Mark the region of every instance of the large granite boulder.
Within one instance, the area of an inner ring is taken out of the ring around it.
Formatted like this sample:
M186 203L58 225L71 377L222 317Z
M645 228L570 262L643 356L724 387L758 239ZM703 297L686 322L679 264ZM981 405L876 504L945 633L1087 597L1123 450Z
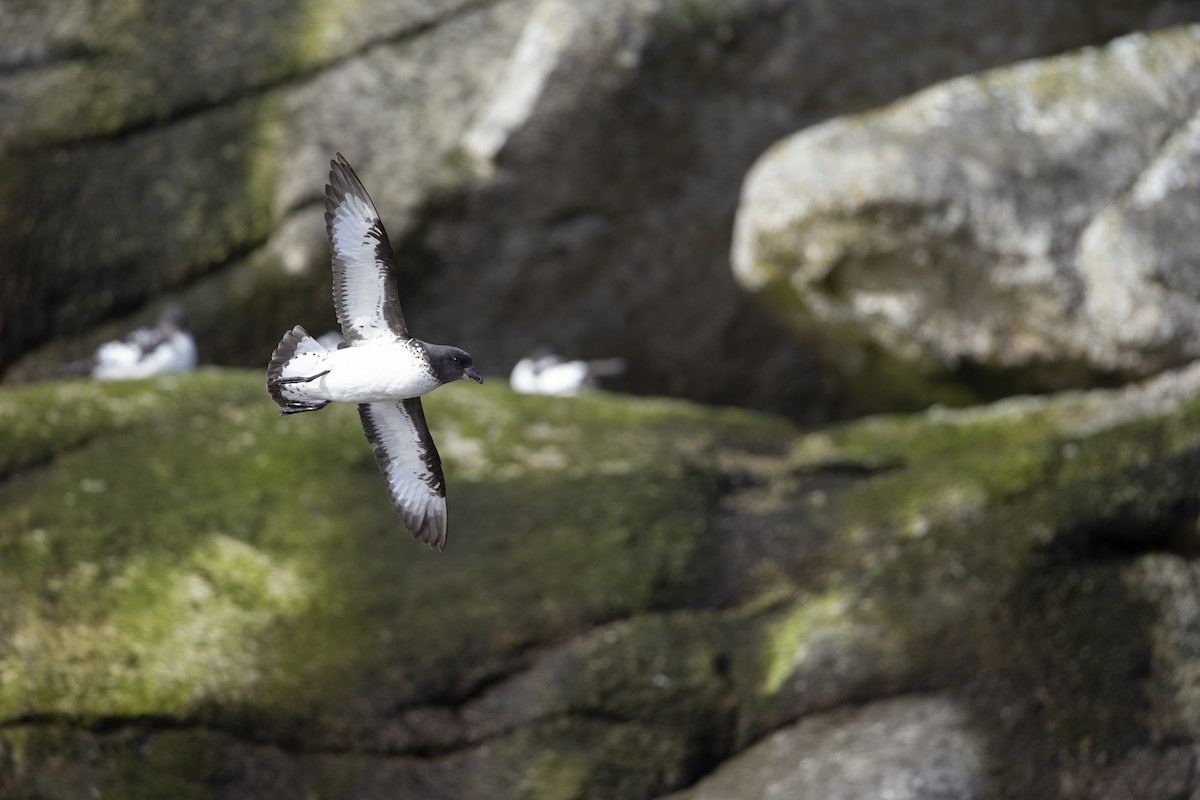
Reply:
M798 418L846 413L838 390L782 323L759 312L730 279L727 256L738 187L752 159L777 138L819 120L887 102L938 80L1002 63L1107 40L1125 31L1200 17L1195 5L1161 0L1131 0L1102 8L1082 0L1026 0L1005 6L900 0L782 3L772 0L622 0L597 4L547 0L253 4L210 2L150 10L119 2L48 4L20 0L0 27L0 309L0 367L10 379L43 375L127 326L152 320L165 294L184 300L199 334L202 360L228 364L260 364L283 331L299 321L317 330L333 325L319 200L329 157L340 149L361 172L401 253L410 322L427 339L461 342L496 373L536 346L551 345L570 355L624 355L626 388L782 410Z
M792 323L844 377L861 406L883 408L1129 380L1188 362L1200 355L1200 287L1195 274L1200 247L1200 184L1195 177L1200 139L1200 27L1187 27L1124 38L1097 48L948 81L881 110L828 122L780 142L757 163L747 179L738 218L732 261L738 280Z
M948 698L912 696L814 716L767 737L691 791L670 796L675 800L720 800L731 798L786 798L790 800L863 800L867 798L894 800L967 800L984 797L983 738L971 730L970 716Z
M0 392L0 795L22 798L156 797L287 798L653 798L681 789L687 798L834 797L1114 797L1113 791L1200 790L1191 766L1200 733L1196 537L1200 492L1200 368L1127 390L1011 400L988 408L870 419L806 435L780 419L669 402L598 396L569 400L515 395L500 385L446 387L425 403L450 481L451 544L439 555L402 532L350 407L281 419L255 374L213 371L132 384L48 383Z

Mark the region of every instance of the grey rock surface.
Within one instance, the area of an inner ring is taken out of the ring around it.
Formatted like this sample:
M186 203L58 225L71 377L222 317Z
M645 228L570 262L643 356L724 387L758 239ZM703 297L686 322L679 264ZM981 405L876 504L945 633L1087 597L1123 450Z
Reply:
M8 0L0 24L0 91L5 106L25 113L4 115L0 122L0 152L34 151L165 124L179 117L196 114L322 70L362 51L412 38L480 4L466 0L360 0L335 4L300 3L272 0L249 4L215 0L183 6L155 5L148 7L118 0L99 3L65 0L52 6L33 0Z
M1130 185L1092 219L1079 237L1076 256L1085 292L1083 321L1090 333L1087 357L1101 367L1141 376L1200 356L1200 286L1195 269L1200 253L1200 183L1196 176L1200 161L1200 117L1193 115L1167 136ZM1172 103L1185 103L1187 98L1167 88Z
M733 267L741 285L760 295L820 349L863 401L882 407L1076 386L1153 374L1198 356L1194 255L1200 248L1200 193L1192 176L1200 132L1193 115L1200 97L1200 28L1186 27L1147 35L1136 34L1101 47L949 81L881 110L831 121L778 143L756 164L745 184L733 249Z
M969 800L984 797L986 752L968 713L952 700L936 696L915 696L866 705L862 708L815 715L774 733L737 756L693 789L673 796L670 800L777 800Z

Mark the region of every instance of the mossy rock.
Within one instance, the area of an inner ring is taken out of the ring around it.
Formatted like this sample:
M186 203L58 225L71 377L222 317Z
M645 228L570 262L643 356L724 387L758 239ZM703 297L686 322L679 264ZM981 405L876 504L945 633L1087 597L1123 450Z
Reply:
M395 518L353 409L338 407L302 417L282 418L266 399L258 375L206 372L152 383L47 385L5 393L0 411L9 479L2 489L3 604L14 617L4 663L7 676L0 711L6 719L30 715L223 717L230 706L300 720L331 716L363 724L360 703L400 705L462 694L500 668L505 653L645 609L680 606L691 588L690 574L716 494L714 481L680 455L711 440L712 416L671 404L585 400L572 404L539 399L517 402L505 388L447 389L427 401L450 481L451 545L441 557L416 545ZM730 413L731 429L766 436L773 424ZM474 665L458 675L454 664Z
M980 725L1001 797L1039 794L1063 770L1082 779L1165 736L1191 737L1194 727L1189 553L1195 553L1200 477L1200 403L1171 400L1168 392L1099 393L1014 401L976 410L878 417L806 434L777 419L675 402L596 395L573 399L520 396L497 384L447 386L425 400L450 484L451 544L440 555L412 541L395 516L353 409L337 406L312 414L280 418L257 373L209 370L146 382L45 384L0 392L0 768L0 792L22 797L201 796L217 784L264 797L654 797L687 786L774 730L846 705L930 689L948 695Z
M42 384L0 394L0 468L8 476L0 491L0 721L51 720L102 729L114 720L146 720L312 749L389 750L389 722L409 709L459 704L521 663L528 652L611 621L685 606L697 590L719 486L701 456L723 439L771 444L789 425L739 412L704 411L681 403L592 397L567 400L515 396L505 386L451 386L426 399L427 412L446 465L451 513L451 543L441 555L414 542L395 517L353 408L335 406L315 414L282 418L264 392L260 374L205 371L147 382ZM637 668L628 652L621 670L581 672L575 694L583 707L608 678Z

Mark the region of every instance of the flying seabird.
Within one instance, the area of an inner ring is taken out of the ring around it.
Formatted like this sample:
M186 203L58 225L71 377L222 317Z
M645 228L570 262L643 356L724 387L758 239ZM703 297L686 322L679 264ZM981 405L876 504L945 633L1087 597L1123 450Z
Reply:
M510 375L510 385L516 392L528 394L541 394L557 396L575 396L598 385L596 378L620 374L624 371L625 361L619 358L588 360L565 360L549 350L541 349L518 361Z
M190 371L196 366L197 354L195 341L188 329L186 313L180 304L172 303L163 308L156 326L134 329L124 339L110 341L101 345L91 357L65 366L60 374L79 376L88 375L99 380L121 380L145 378L163 374Z
M426 422L419 397L446 383L465 378L484 382L468 353L457 347L427 343L409 334L399 302L392 248L374 205L349 163L339 153L332 162L325 194L325 221L332 252L333 294L343 340L336 349L327 349L298 325L286 333L273 354L267 370L267 391L285 414L319 410L331 402L356 402L365 433L388 485L393 506L414 538L442 550L447 540L447 516L444 479L440 459Z

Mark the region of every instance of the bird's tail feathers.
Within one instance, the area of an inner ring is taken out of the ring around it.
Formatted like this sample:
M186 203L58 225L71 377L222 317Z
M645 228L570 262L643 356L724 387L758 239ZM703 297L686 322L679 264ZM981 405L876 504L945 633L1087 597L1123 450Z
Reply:
M285 334L273 353L267 369L267 389L272 399L283 409L294 409L297 401L303 401L301 384L289 383L280 383L281 379L304 374L313 374L324 356L329 350L321 344L301 326L297 325Z

